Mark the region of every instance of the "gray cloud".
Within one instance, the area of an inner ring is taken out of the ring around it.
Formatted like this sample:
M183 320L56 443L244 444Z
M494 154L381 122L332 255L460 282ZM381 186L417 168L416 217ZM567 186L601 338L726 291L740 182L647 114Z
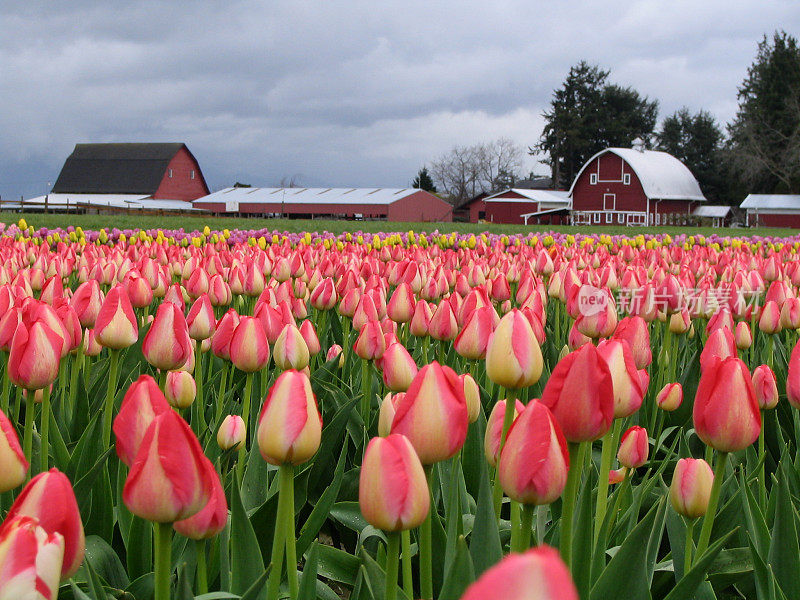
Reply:
M264 186L296 173L309 185L407 185L418 167L455 145L508 136L527 146L537 141L542 125L541 113L571 64L585 58L612 70L612 79L660 101L662 116L684 105L708 109L724 124L736 111L736 91L762 35L780 27L797 34L800 16L793 1L702 2L642 0L635 2L476 2L472 0L433 2L157 2L116 3L77 1L66 3L36 2L0 4L4 33L0 42L0 195L42 194L76 141L187 141L215 189L240 180ZM532 158L525 167L542 170Z

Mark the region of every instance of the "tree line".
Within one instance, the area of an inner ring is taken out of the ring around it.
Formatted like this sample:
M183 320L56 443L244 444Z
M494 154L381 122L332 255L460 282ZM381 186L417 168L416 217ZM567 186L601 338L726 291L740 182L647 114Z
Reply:
M738 109L732 121L723 126L706 109L695 113L685 107L667 116L658 124L659 103L630 87L624 87L609 81L610 71L583 61L571 67L562 85L554 91L549 107L543 114L545 125L539 141L528 148L530 155L543 156L541 162L549 166L554 188L568 189L580 169L590 157L607 147L630 147L636 138L643 140L646 148L662 150L675 156L691 170L709 200L737 204L748 193L800 193L800 47L796 38L781 30L759 41L756 56L738 90ZM482 192L494 192L513 186L520 177L525 150L511 140L502 138L492 142L456 147L421 169L413 183L414 187L440 193L457 206Z

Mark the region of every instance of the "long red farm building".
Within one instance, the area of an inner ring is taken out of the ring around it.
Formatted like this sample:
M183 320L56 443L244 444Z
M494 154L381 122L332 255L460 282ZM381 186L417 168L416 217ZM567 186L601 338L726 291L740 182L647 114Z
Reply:
M193 201L194 207L218 214L267 217L381 220L408 222L451 222L453 206L429 192L413 188L289 188L230 187Z

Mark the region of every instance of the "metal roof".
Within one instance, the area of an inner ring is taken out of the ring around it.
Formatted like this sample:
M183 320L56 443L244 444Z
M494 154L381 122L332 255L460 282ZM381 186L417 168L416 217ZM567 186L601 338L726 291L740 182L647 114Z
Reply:
M800 195L782 194L749 194L739 207L752 210L769 209L787 209L800 210Z
M645 194L649 199L660 200L681 200L706 201L697 181L690 171L683 163L673 156L665 152L650 150L639 150L631 148L607 148L591 157L583 166L573 182L570 191L571 195L578 179L586 168L598 157L605 153L610 152L619 156L630 166L637 176L641 183Z
M556 203L569 204L569 191L562 191L520 188L510 188L484 198L485 202L523 202L534 201L542 203ZM499 197L510 192L520 195L524 198L505 198Z
M399 200L422 190L414 188L261 188L231 187L216 192L193 201L196 206L212 203L225 203L227 212L237 211L240 203L269 204L331 204L389 205Z
M731 211L731 206L721 206L717 205L715 206L700 206L694 209L693 214L694 216L705 217L726 217Z
M154 194L158 188L172 159L184 145L183 143L103 143L99 144L76 144L74 150L66 160L53 187L54 193L109 194Z
M135 209L177 211L188 211L197 210L191 203L180 200L151 199L148 195L128 194L83 194L51 193L51 194L25 200L22 206L36 204L44 206L46 197L48 207L74 207L78 205L85 206Z

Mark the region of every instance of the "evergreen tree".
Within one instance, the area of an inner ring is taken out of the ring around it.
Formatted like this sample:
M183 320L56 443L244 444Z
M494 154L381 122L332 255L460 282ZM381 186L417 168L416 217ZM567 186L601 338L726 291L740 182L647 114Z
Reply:
M765 36L759 44L755 60L750 67L738 93L739 106L735 119L729 126L730 138L728 152L731 163L751 192L771 193L778 192L800 192L800 97L800 48L796 39L782 31L774 34L771 41Z
M412 187L433 193L437 193L437 188L434 183L428 172L427 167L422 167L415 178L412 183Z
M725 182L721 173L722 166L721 153L722 133L714 118L709 112L702 110L694 115L685 106L665 119L657 136L657 148L673 155L686 165L697 179L705 196L712 200L720 200L724 196Z
M545 124L543 132L534 152L545 152L548 156L543 162L550 165L554 186L569 187L580 169L592 155L607 147L620 146L629 147L635 138L650 139L655 128L659 103L644 98L635 90L608 83L609 72L582 61L571 68L561 88L555 90L548 110L544 112Z

